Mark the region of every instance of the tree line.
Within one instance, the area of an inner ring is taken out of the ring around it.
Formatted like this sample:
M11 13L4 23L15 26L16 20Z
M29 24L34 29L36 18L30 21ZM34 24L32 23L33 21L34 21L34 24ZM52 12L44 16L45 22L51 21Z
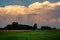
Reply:
M11 24L9 24L3 28L0 28L0 30L37 30L38 28L37 29L37 24L35 24L32 26L28 25L18 24L18 22L14 22ZM55 29L57 28L52 28L49 26L41 26L40 30L41 29Z

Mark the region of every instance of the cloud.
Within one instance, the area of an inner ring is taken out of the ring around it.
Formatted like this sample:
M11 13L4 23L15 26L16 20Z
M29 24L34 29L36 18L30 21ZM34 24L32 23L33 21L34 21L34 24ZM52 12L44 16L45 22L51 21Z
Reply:
M27 9L25 6L15 5L8 5L10 6L0 7L0 14L4 14L2 13L7 14L14 15L25 14Z
M55 24L57 20L57 23L60 23L59 19L60 21L60 2L52 3L48 1L44 1L46 2L36 2L32 4L31 3L28 7L20 5L10 5L2 7L0 7L0 24L3 25L3 24L6 25L14 21L17 21L24 24L28 24L31 25L35 23L40 24L44 24L42 25L49 24L51 25L52 23Z
M29 7L30 12L36 14L40 14L38 15L44 19L50 20L51 19L55 18L56 21L56 18L60 18L59 14L60 16L60 11L59 13L60 9L60 2L52 3L51 3L47 1L46 1L42 3L38 2L31 4Z

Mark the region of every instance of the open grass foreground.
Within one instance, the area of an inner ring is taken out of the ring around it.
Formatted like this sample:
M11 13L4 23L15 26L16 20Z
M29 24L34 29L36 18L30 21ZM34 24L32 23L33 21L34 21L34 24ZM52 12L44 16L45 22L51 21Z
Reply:
M1 31L0 29L0 40L60 40L60 30L40 30L28 31L24 30L26 31L22 30L24 31L18 30L13 30L9 31L5 30Z

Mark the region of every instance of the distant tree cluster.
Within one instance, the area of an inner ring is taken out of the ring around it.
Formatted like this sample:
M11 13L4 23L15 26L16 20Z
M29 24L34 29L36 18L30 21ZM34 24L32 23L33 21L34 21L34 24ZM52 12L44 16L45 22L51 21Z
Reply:
M0 28L0 30L36 30L37 28L37 24L35 24L32 26L20 24L17 23L19 22L13 22L13 23L6 26L4 27L6 28ZM41 28L41 30L50 29L55 29L57 28L52 28L49 26L41 26L40 30Z
M49 26L40 26L42 27L39 29L43 30L47 30L45 29L50 30L52 29L55 30L57 28L52 28Z
M36 30L37 28L37 24L34 24L34 26L25 25L21 24L18 24L18 22L13 22L12 24L8 25L3 29L8 30Z
M49 26L42 26L41 29L53 29Z

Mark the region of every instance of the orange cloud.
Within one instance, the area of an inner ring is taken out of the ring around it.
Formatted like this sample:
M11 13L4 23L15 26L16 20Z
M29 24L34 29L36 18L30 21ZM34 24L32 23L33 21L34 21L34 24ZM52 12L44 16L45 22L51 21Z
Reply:
M46 24L51 23L55 23L56 21L55 22L56 18L57 17L58 19L58 23L59 21L60 23L59 19L60 21L59 17L60 19L60 17L59 13L60 15L60 2L52 3L48 1L43 2L42 3L40 2L36 2L32 4L31 3L28 7L19 5L10 5L2 7L0 7L0 16L1 24L4 20L2 19L6 18L6 23L7 21L12 22L12 20L14 21L21 21L21 23L25 23L24 22L28 24L28 23L48 23ZM7 16L5 15L10 15L10 16L5 17ZM10 20L8 19L12 19L11 20ZM58 17L57 15L58 15L59 15ZM8 18L6 17L10 17ZM19 17L18 18L18 16L19 16ZM30 21L31 22L29 22L29 21Z
M26 14L26 12L27 8L25 6L15 5L8 5L10 6L0 7L0 14L4 14L2 13L6 14L17 15L22 14Z
M40 3L41 2L36 2L32 4L31 4L27 7L19 5L9 5L4 7L0 7L0 14L4 13L7 14L17 14L15 15L19 14L17 15L21 14L25 14L34 13L40 14L39 13L47 13L48 11L55 10L56 5L57 6L60 6L60 2L52 3L48 1L47 1ZM44 11L45 12L43 12L43 11Z

